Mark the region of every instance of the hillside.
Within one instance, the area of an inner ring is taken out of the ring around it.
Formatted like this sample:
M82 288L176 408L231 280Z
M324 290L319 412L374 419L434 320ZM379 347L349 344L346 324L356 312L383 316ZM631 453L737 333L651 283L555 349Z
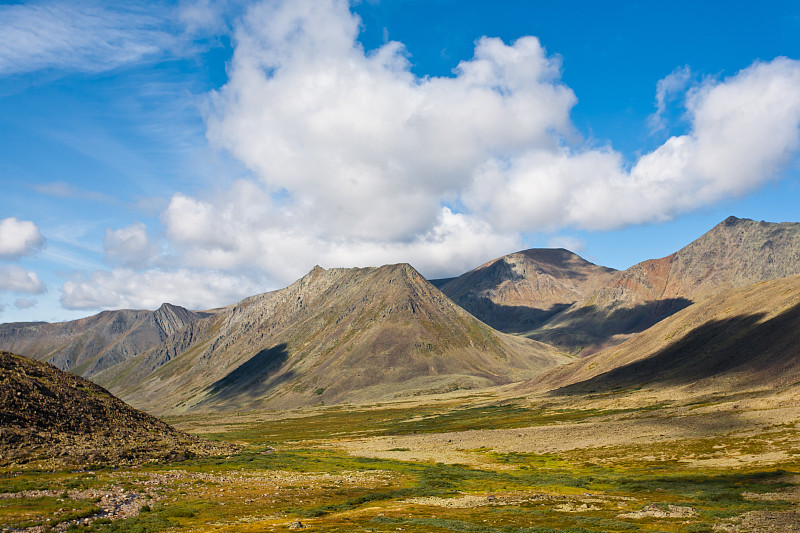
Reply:
M682 310L623 343L549 372L525 385L522 389L528 392L554 390L559 394L581 394L612 390L661 387L680 387L682 397L701 391L729 394L763 390L774 391L800 383L800 292L800 276L796 275L725 292Z
M240 409L262 407L275 408L372 400L502 384L527 377L567 360L540 343L499 333L461 309L406 263L375 268L325 270L318 267L287 288L246 299L219 315L195 322L152 351L100 374L95 378L135 405L154 412L193 409Z
M564 249L531 249L510 254L493 260L452 280L442 280L441 290L454 301L479 319L497 329L505 332L522 333L536 328L583 297L601 287L615 271L609 268L595 265Z
M154 417L130 407L97 385L80 377L62 371L51 365L6 352L0 352L0 465L32 463L42 464L101 465L135 464L153 460L174 459L227 451L230 447L214 445L178 431Z
M0 349L48 362L63 370L87 377L137 354L142 353L162 342L172 333L201 318L206 317L209 313L193 312L181 307L165 303L157 311L134 310L105 311L87 318L61 323L12 323L0 324Z
M663 258L644 261L610 276L601 287L582 298L540 327L528 333L531 338L575 350L589 347L583 353L588 354L602 347L615 344L692 304L728 290L800 273L800 223L770 223L730 217L676 253Z

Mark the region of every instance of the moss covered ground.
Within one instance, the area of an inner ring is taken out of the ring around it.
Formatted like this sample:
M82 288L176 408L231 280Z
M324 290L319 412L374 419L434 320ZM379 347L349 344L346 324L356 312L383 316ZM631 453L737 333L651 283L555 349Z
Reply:
M287 416L244 417L229 416L215 420L195 415L169 420L212 439L245 443L243 451L233 455L127 468L84 471L45 471L10 469L0 472L0 522L5 530L113 532L185 531L189 532L232 531L259 532L306 528L312 531L365 531L530 533L759 531L748 527L747 517L773 516L794 518L800 485L800 455L791 452L772 462L742 463L735 467L704 460L718 455L721 446L733 454L762 453L777 442L793 443L794 425L773 427L759 436L722 435L713 439L680 439L667 442L642 442L553 453L500 452L488 447L462 451L468 462L454 463L390 458L392 453L404 453L406 448L386 449L386 457L359 456L341 445L348 440L387 436L542 426L658 412L660 404L634 409L535 408L509 401L499 404L464 407L444 402L425 406L391 405L360 409L332 408ZM114 514L103 495L114 493L133 503L134 511Z

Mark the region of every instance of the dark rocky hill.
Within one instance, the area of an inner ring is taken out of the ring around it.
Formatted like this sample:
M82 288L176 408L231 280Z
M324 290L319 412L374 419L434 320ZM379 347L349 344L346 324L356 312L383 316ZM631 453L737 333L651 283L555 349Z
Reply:
M156 418L132 408L97 385L85 379L62 371L49 364L5 352L0 352L0 465L33 463L39 465L104 465L135 464L154 460L177 459L229 451L178 431Z

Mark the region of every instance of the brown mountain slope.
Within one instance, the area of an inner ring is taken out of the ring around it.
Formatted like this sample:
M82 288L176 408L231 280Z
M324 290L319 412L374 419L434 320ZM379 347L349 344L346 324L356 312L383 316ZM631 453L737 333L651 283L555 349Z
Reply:
M518 333L532 330L572 304L600 287L607 282L615 270L595 265L564 249L529 249L495 259L473 270L442 284L441 290L462 307L484 322L501 331Z
M215 317L196 322L153 351L96 376L132 404L151 411L161 412L171 409L237 409L251 407L285 407L323 403L352 402L506 383L566 361L541 343L501 334L471 316L436 289L407 264L374 268L325 270L318 267L286 289L251 297Z
M529 392L554 390L558 393L583 393L643 387L673 386L682 387L687 395L697 391L718 391L725 392L764 389L770 390L800 384L800 276L796 275L725 292L684 309L623 343L549 372L525 385L523 389Z
M574 348L591 347L583 353L591 353L602 347L620 342L631 334L641 331L691 304L730 289L800 273L800 223L770 223L730 217L702 236L677 252L661 259L648 260L616 273L599 289L589 294L536 330L529 333L530 337L541 341Z
M180 432L154 417L131 408L99 386L87 380L60 370L51 365L6 352L0 352L0 465L31 463L88 465L101 464L129 464L162 459L175 459L224 451L224 448L215 446Z
M157 311L131 310L105 311L89 317L64 323L14 323L0 324L0 348L50 363L63 370L88 377L127 358L146 351L165 340L169 335L191 323L209 314L193 312L181 307L165 303Z

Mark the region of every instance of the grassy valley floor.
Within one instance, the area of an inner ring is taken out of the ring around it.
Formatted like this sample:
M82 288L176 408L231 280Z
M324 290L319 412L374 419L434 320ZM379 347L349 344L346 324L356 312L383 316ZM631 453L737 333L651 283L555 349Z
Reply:
M485 395L409 400L363 407L343 406L285 412L212 415L186 415L166 420L178 428L216 440L245 444L243 451L234 455L114 470L40 471L33 465L0 471L0 521L3 531L180 532L233 531L258 532L306 529L313 531L544 533L628 532L800 531L800 402L792 395L750 391L727 397L695 392L691 401L679 402L680 390L635 390L579 398L545 396L529 399Z

